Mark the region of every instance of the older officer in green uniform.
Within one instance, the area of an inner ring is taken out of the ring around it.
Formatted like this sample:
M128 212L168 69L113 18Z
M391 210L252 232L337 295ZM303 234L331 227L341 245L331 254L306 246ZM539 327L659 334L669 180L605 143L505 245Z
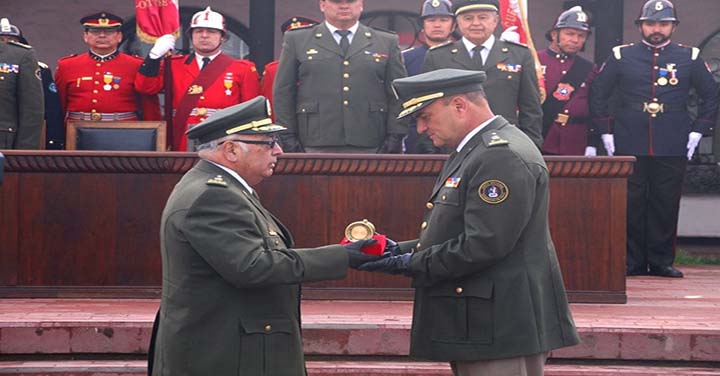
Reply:
M14 41L0 42L0 149L39 149L41 145L41 132L43 123L44 111L43 91L37 58L30 46ZM0 30L10 32L13 27L5 17L0 23Z
M320 0L319 5L326 21L315 26L289 31L285 34L273 90L274 108L277 123L289 128L283 135L283 145L286 151L295 152L398 153L402 153L402 139L407 132L406 125L399 123L396 118L400 108L391 90L391 81L406 76L397 35L368 27L358 22L363 9L363 0Z
M548 225L549 174L542 156L530 138L503 118L492 113L483 90L484 72L443 69L395 81L394 86L405 108L400 117L412 115L416 118L419 132L427 133L436 146L445 146L455 149L446 163L427 202L419 239L386 247L387 257L360 265L361 270L401 273L412 277L415 290L415 303L411 336L411 356L437 361L450 361L455 375L542 375L545 360L549 350L574 345L579 341L568 306L562 278Z
M272 174L282 150L273 135L285 128L272 123L267 112L268 105L264 97L257 98L222 110L187 132L189 138L197 140L200 162L186 173L171 193L162 216L161 229L161 244L163 279L159 326L154 357L153 375L243 376L300 376L305 374L300 328L299 283L345 277L348 264L355 266L371 257L358 251L363 244L351 243L347 248L339 245L308 249L293 249L292 236L282 223L264 208L252 187Z
M484 85L490 106L494 113L501 115L528 135L539 148L542 144L542 124L543 116L534 59L529 49L524 45L496 39L493 34L499 22L499 7L498 0L457 0L452 3L458 29L463 36L460 40L432 48L427 53L423 66L424 72L442 68L451 68L486 71L487 79Z

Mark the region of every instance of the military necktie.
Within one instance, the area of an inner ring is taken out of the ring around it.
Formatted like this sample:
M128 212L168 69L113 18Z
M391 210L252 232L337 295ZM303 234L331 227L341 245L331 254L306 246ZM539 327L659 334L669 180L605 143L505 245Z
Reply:
M209 57L203 57L202 59L202 63L201 70L205 68L211 60Z
M349 36L350 32L349 30L337 30L336 33L341 36L340 43L339 43L344 56L345 55L346 55L348 51L350 44L348 36Z
M484 64L482 57L481 51L484 49L484 46L480 45L473 48L473 55L472 59L474 63L478 66L483 66Z

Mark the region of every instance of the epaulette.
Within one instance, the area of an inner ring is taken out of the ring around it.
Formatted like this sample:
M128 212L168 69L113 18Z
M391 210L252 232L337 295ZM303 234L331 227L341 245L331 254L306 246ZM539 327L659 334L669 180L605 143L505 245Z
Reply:
M482 137L486 147L491 147L503 145L508 145L509 141L503 137L502 132L498 131L490 131L492 132L485 133Z
M695 60L699 57L700 53L701 52L699 48L691 46L684 45L682 44L678 44L679 48L680 47L691 49L691 60Z
M38 64L40 68L44 69L48 69L49 67L46 63L39 61Z
M222 175L216 175L216 176L209 179L206 183L206 184L210 186L214 186L227 187L228 185L226 181L224 179Z
M526 48L528 48L530 47L526 44L518 42L512 41L504 41L504 42L518 46Z
M631 43L630 44L620 45L613 47L613 49L612 49L614 57L618 60L620 60L622 57L621 49L627 47L633 46L635 44Z
M60 61L76 57L77 56L79 55L77 54L73 54L66 56L62 57L59 59L57 60Z
M317 24L308 24L310 25L306 25L295 27L294 27L291 29L286 31L286 33L290 32L294 32L294 31L307 29L312 28L315 26L317 26Z
M6 43L27 49L32 49L32 46L12 40L11 40Z
M453 44L455 42L448 41L441 44L430 47L429 46L429 50L433 50L448 46Z

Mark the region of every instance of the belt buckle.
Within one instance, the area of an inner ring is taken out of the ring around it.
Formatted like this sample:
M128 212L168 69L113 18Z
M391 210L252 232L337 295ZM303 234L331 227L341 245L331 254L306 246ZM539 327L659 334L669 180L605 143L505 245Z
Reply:
M91 117L90 115L92 121L100 121L102 119L102 115L100 113L95 112L91 113Z
M200 116L204 116L208 113L207 108L203 108L205 107L201 108L198 108L197 111L197 115Z
M655 114L664 112L664 105L656 102L644 102L643 105L643 112L646 112L651 114Z
M558 123L562 126L565 126L569 120L569 115L563 113L559 113L555 119L554 121Z

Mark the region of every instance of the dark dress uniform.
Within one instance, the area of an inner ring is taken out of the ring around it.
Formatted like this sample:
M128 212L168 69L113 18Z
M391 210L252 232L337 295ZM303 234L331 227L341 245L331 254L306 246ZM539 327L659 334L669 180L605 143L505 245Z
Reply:
M497 117L469 141L459 153L454 153L444 167L429 198L418 243L402 243L416 249L408 267L415 289L415 295L410 356L437 361L465 361L507 358L543 353L553 349L577 344L579 340L570 314L557 258L548 227L549 174L542 156L529 138L501 117Z
M629 274L644 274L649 266L650 270L670 267L673 262L681 188L685 170L688 136L689 132L710 133L714 124L718 105L717 86L702 59L698 57L700 49L674 44L658 47L641 43L615 47L612 54L603 65L591 88L591 109L593 113L595 133L614 135L616 155L632 155L638 158L628 182L627 229L627 268ZM695 88L701 100L696 120L692 120L687 111L688 94L691 88ZM617 96L618 108L611 114L610 105L613 96Z
M273 90L274 107L277 123L288 128L288 133L296 135L303 146L317 147L334 146L349 146L367 148L381 147L388 137L403 137L407 132L406 126L396 120L400 107L391 89L391 81L407 76L399 48L397 35L360 24L345 55L324 22L311 27L288 31L285 35Z
M559 112L555 114L547 114L547 108L543 108L545 118L549 120L548 124L543 124L544 140L542 149L544 153L559 155L584 155L586 146L596 146L597 141L588 142L588 132L590 128L589 97L590 86L597 72L596 67L590 62L577 55L568 55L547 49L538 52L538 57L544 69L544 76L546 87L553 92L547 94L564 104ZM576 87L563 80L577 61L592 67Z
M52 71L46 63L40 62L41 76L43 89L46 131L46 149L51 150L63 150L65 141L65 131L63 115L58 91L53 76Z
M444 166L428 199L420 228L419 239L400 243L401 250L386 258L361 265L360 269L403 273L411 277L415 292L410 355L428 360L470 363L480 361L541 356L553 349L577 344L579 340L569 309L562 278L548 223L550 177L543 157L528 136L499 115L487 119L465 135L462 148L452 153ZM480 92L485 73L450 69L444 69L395 81L394 86L406 108L400 115L408 115L432 104L434 100L468 92ZM490 112L483 103L482 113Z
M427 135L417 133L415 121L410 119L408 134L405 140L405 152L411 154L433 154L442 152L440 148L436 148ZM408 77L422 73L422 65L429 47L422 43L421 45L402 51L403 60L407 71Z
M462 40L432 48L428 51L423 66L423 72L444 68L450 68L485 71L487 75L487 80L484 84L490 106L494 113L501 115L528 135L540 149L542 142L542 110L540 100L540 96L534 60L527 46L500 40L496 40L483 66L473 61Z
M39 149L41 145L41 134L43 122L43 108L44 104L40 76L40 69L34 52L30 46L12 41L6 43L0 42L0 149Z
M170 195L162 215L160 232L163 278L159 326L153 364L153 375L191 376L305 376L300 319L300 283L329 279L341 279L347 274L348 256L340 245L308 249L292 249L293 239L287 228L263 207L258 197L228 171L207 160L202 160L185 174ZM284 128L272 124L255 126L254 120L268 120L267 115L243 121L220 122L226 111L191 129L187 136L203 143L226 136L228 131L238 135L268 133ZM266 110L266 104L264 98L233 107L248 105ZM246 121L250 127L238 128Z

